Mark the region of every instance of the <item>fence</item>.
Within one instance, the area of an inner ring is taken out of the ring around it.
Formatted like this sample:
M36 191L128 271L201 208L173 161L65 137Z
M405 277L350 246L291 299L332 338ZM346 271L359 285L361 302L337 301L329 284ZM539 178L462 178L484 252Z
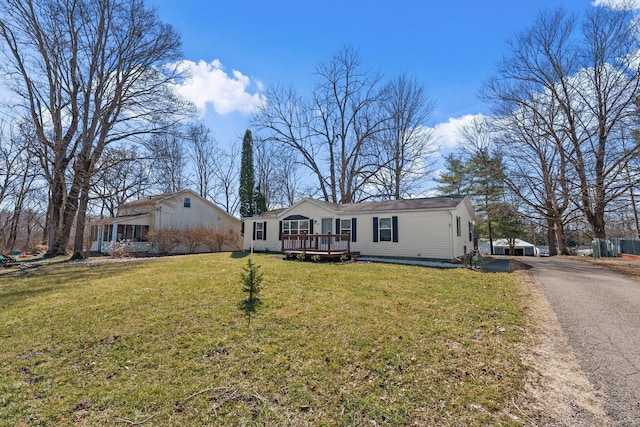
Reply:
M613 239L594 239L592 243L592 253L594 258L611 257L617 257L621 254L636 255L640 256L640 239L636 238L617 238Z

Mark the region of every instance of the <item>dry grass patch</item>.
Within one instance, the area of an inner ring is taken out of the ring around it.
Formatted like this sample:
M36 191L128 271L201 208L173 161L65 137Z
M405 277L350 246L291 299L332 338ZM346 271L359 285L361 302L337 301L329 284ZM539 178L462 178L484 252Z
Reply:
M247 259L226 254L207 254L115 264L82 265L52 264L3 276L0 288L0 419L31 425L104 425L140 423L162 426L205 425L520 425L512 401L523 391L526 371L519 356L524 344L524 294L513 275L480 273L463 269L447 270L383 264L341 264L286 262L270 254L252 256L264 274L261 296L263 303L249 331L238 303L244 297L238 276Z

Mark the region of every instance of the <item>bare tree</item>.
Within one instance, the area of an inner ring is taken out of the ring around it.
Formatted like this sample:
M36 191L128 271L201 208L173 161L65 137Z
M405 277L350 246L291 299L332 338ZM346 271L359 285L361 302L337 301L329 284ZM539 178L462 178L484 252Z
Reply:
M30 131L31 127L18 125L9 129L5 134L4 129L0 129L0 210L4 211L3 219L0 223L0 232L2 241L0 245L8 250L16 248L21 226L24 222L24 214L32 193L37 187L37 179L41 177L37 162L29 154L25 148L29 146L29 142L34 136Z
M569 163L575 171L577 192L572 195L592 229L594 237L605 237L605 219L608 205L627 192L629 184L622 178L627 162L638 154L638 148L631 150L624 149L621 140L623 130L631 126L635 111L634 104L640 85L640 62L636 60L640 42L637 36L640 24L631 10L597 7L589 9L579 26L577 18L561 10L540 13L533 26L516 37L510 44L511 54L499 64L498 75L488 83L485 93L498 107L498 111L513 110L530 101L535 93L544 94L555 102L562 119L548 124L540 132L551 135L555 141L566 141L569 147L565 152L570 154Z
M93 203L97 205L97 214L100 218L116 216L118 207L126 202L143 197L153 185L150 175L151 165L151 160L140 155L136 147L108 147L96 167L91 186Z
M336 203L346 203L355 202L358 193L378 170L377 161L370 156L369 145L374 143L374 137L381 129L385 119L381 114L380 101L380 77L363 69L358 53L353 49L347 47L326 62L319 65L316 70L317 81L310 101L306 101L292 89L275 86L266 92L267 100L254 118L254 126L263 132L264 139L295 150L299 154L300 160L316 179L324 200Z
M188 147L188 153L191 160L193 162L196 184L199 195L206 199L213 200L213 170L216 156L219 151L215 139L212 137L211 132L203 123L197 123L188 127L187 131Z
M565 232L565 227L573 215L572 192L572 172L569 162L569 155L565 148L566 141L558 140L562 133L550 133L546 131L549 127L562 126L557 121L560 114L553 100L541 94L535 94L535 99L528 100L526 104L521 104L519 109L508 112L494 123L500 129L501 137L497 139L506 168L505 181L510 189L525 204L546 221L547 237L549 248L549 255L568 254Z
M214 195L213 199L229 213L233 215L238 211L240 201L237 189L239 185L240 150L237 145L231 145L229 152L220 151L215 158L213 163L211 172L214 179Z
M435 168L434 161L429 159L436 151L433 129L425 125L432 112L434 104L427 96L424 87L416 81L402 75L387 84L382 98L384 113L389 119L381 132L377 134L374 150L381 169L372 178L374 189L373 197L394 200L410 197L426 190L423 185Z
M74 257L83 257L84 228L92 176L106 146L117 141L130 140L145 133L161 131L176 113L186 111L173 90L173 82L180 78L178 70L164 65L179 58L180 37L171 27L160 22L155 11L146 8L142 0L101 1L33 0L6 0L1 4L0 36L5 48L4 71L13 77L5 81L15 82L11 87L19 99L18 108L27 113L35 127L38 140L33 149L40 159L50 188L48 215L49 254L62 254L66 252L75 218Z
M156 187L162 192L173 192L181 190L185 188L189 178L187 174L187 155L184 148L183 137L179 132L154 134L145 145L149 156L152 160L151 170L151 174Z

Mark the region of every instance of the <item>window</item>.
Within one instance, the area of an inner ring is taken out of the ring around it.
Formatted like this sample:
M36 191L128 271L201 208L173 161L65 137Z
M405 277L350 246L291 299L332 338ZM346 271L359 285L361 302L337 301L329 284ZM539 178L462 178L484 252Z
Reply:
M469 241L472 242L473 242L473 224L470 220L468 223L469 235Z
M113 229L113 224L107 224L109 225L105 225L103 229L103 239L101 239L105 242L109 242L112 241Z
M461 223L461 218L460 216L456 216L456 234L459 238L460 237L462 236Z
M96 225L91 225L90 230L90 241L93 242L97 241L98 239L98 226Z
M186 208L190 208L191 206L191 198L189 197L185 197L183 207Z
M342 219L340 222L340 233L343 234L351 234L351 228L352 220L350 219Z
M309 234L309 222L308 218L303 220L283 220L282 225L282 233L287 235L294 234Z
M149 230L149 225L141 225L119 224L117 227L117 241L143 242L147 242L147 234ZM110 240L104 240L109 242ZM105 231L106 233L106 226Z
M256 222L255 225L255 235L254 240L265 240L264 237L264 223L262 222Z
M392 241L392 218L379 218L379 241L383 242L384 241Z
M393 216L384 218L373 217L373 242L393 242L395 243L399 241L398 216Z

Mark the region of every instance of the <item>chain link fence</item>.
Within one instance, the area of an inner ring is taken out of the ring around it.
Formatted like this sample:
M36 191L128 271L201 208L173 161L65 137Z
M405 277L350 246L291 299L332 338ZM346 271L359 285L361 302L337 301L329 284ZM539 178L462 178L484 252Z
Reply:
M636 238L616 238L614 239L594 239L592 242L592 253L594 258L613 257L617 257L621 254L640 255L640 239Z

